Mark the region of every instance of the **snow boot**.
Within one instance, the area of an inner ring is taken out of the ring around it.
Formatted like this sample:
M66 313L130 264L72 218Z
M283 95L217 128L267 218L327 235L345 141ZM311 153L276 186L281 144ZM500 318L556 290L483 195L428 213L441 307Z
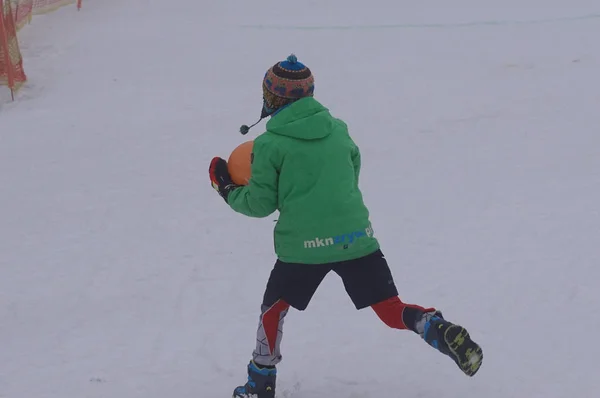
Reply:
M447 321L443 317L441 311L434 311L436 312L424 314L421 321L423 329L421 336L427 343L442 353L450 357L467 376L473 377L482 365L483 355L481 347L471 339L469 334L465 328Z
M252 361L248 365L248 380L245 385L235 388L233 394L233 398L275 398L276 376L277 371L275 367L261 367Z

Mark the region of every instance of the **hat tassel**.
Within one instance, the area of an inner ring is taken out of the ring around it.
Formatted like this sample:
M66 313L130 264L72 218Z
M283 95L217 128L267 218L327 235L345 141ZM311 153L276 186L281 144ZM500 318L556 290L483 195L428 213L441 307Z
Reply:
M255 123L250 126L244 125L241 126L239 131L242 135L246 135L252 127L256 126L263 118L262 115L259 120Z

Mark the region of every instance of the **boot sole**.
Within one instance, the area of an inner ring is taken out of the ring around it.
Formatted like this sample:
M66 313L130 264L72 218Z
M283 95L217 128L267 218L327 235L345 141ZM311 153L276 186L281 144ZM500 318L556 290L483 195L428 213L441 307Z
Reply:
M262 395L256 394L241 394L243 395L236 394L234 393L232 397L233 398L262 398ZM265 398L273 398L276 396L274 395L265 395Z
M471 340L470 336L466 329L457 325L453 325L448 328L444 334L444 338L450 350L450 352L454 360L459 367L466 375L471 377L475 375L481 367L483 359L483 353L481 348L478 344Z
M275 398L275 392L271 389L268 390L268 391L260 393L261 394L255 393L242 394L234 392L231 398Z

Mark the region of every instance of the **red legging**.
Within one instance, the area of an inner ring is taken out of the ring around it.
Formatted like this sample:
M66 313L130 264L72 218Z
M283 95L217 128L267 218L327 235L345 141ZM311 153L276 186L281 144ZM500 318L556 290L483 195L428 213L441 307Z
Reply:
M398 296L395 296L371 306L374 311L387 326L397 329L406 329L415 331L415 322L423 313L436 310L433 308L426 308L416 305L403 303ZM278 333L282 327L283 320L290 306L285 301L280 299L272 306L264 311L261 317L262 334L263 338L259 338L259 347L261 340L268 350L265 354L279 356L278 337Z
M371 306L374 311L387 326L397 329L407 329L415 331L415 323L420 316L421 315L426 312L435 311L435 308L426 308L416 305L403 303L398 296L395 296Z

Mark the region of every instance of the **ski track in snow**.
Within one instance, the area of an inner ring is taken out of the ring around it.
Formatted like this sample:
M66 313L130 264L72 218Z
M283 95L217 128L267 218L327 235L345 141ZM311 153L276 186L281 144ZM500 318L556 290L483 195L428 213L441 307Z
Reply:
M599 13L597 0L511 0L482 3L471 0L402 4L392 0L285 3L270 0L202 2L192 1L85 1L81 13L71 6L35 19L19 33L29 81L12 103L4 87L0 91L0 398L225 397L246 378L245 367L252 351L264 286L273 263L272 230L277 214L258 221L231 212L210 186L206 169L213 155L227 156L233 147L260 132L264 122L245 138L237 133L239 126L257 120L261 103L260 80L269 66L293 52L316 74L316 96L348 125L364 156L360 183L378 236L405 301L440 308L448 319L465 325L484 349L484 365L474 378L466 378L449 359L438 354L411 333L387 329L370 310L356 311L335 274L326 278L306 312L291 311L285 322L277 398L469 397L508 398L594 397L597 393L600 349L586 337L600 327L598 282L600 253L600 96L598 86L600 21L592 18L562 23L562 19ZM251 29L247 26L307 27L457 25L469 21L537 21L556 22L438 29L357 29L287 30Z

